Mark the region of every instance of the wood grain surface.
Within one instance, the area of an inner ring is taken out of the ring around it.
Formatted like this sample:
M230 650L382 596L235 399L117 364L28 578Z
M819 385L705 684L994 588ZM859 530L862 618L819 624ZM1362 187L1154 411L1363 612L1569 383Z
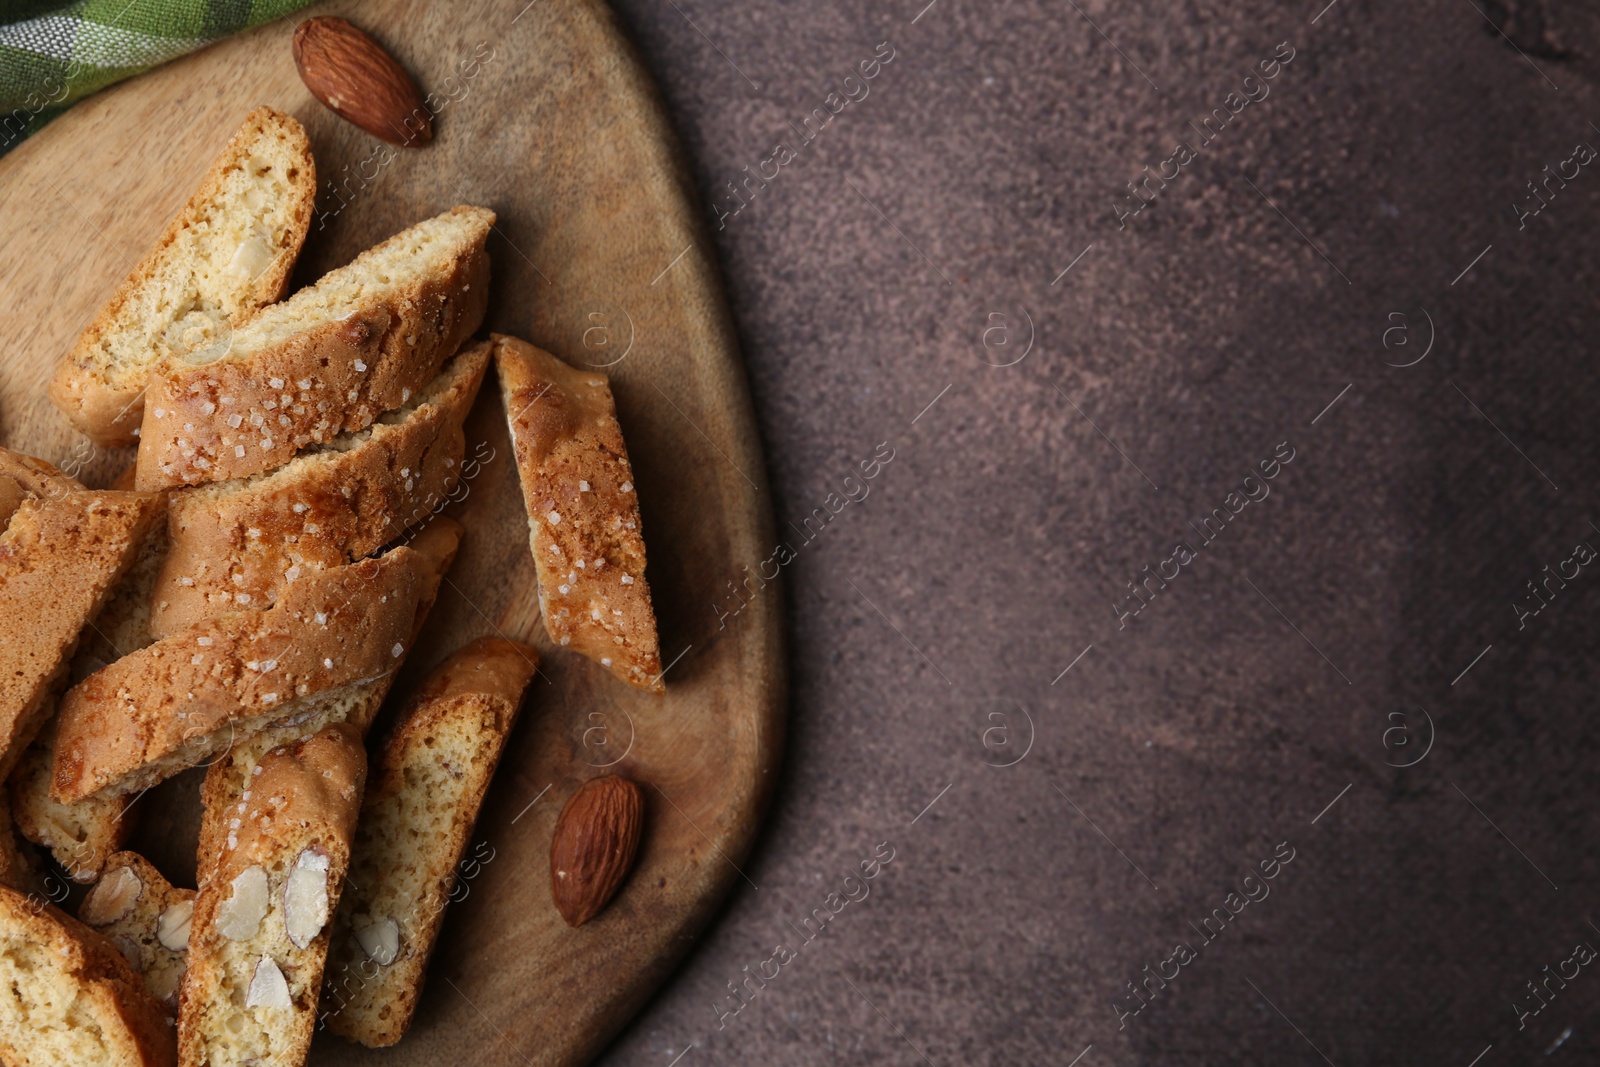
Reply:
M703 226L655 88L600 0L489 0L429 6L376 1L319 5L304 14L342 14L373 32L435 98L436 142L420 151L393 150L321 109L298 81L290 53L293 19L226 41L89 100L0 162L0 292L0 443L43 456L102 486L132 460L132 450L94 452L46 402L45 385L57 360L181 204L249 108L263 102L293 113L308 127L319 166L318 213L294 282L301 286L401 228L463 201L498 211L488 328L524 336L576 364L603 367L611 376L636 472L669 687L664 698L633 691L595 665L551 647L540 624L524 516L498 394L488 382L467 424L469 458L477 460L465 499L450 508L468 532L440 601L390 700L390 709L449 651L486 632L535 641L547 655L467 852L475 859L449 912L414 1027L398 1047L374 1053L319 1034L312 1064L574 1064L592 1058L671 972L741 875L777 770L786 684L778 585L766 585L735 618L718 619L719 594L773 552L772 514L744 374ZM578 931L564 926L551 903L547 855L555 815L579 783L610 769L646 784L646 832L636 870L608 911ZM192 878L197 772L188 772L140 800L143 821L134 841L178 879Z

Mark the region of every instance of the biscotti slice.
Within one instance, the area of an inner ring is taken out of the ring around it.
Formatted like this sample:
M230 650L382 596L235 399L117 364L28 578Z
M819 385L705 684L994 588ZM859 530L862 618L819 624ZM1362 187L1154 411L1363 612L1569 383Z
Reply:
M279 467L304 447L369 427L382 413L406 405L483 321L490 266L484 246L496 216L486 209L462 206L403 231L232 331L229 351L208 361L169 361L149 384L140 439L138 486L153 489L232 479Z
M238 815L231 821L227 847L215 876L200 887L192 920L187 972L181 992L178 1027L180 1067L297 1067L303 1062L313 1034L332 917L344 884L365 777L365 752L355 727L335 723L308 739L269 752L258 764Z
M28 840L47 848L72 881L84 883L96 881L109 859L122 846L135 821L128 811L131 798L127 795L109 796L93 795L69 804L56 801L51 793L57 722L50 720L26 752L6 784L18 831Z
M223 750L267 726L296 720L320 694L393 673L407 649L416 608L429 577L427 560L411 549L401 546L384 555L317 574L296 584L270 610L237 612L211 619L121 659L73 687L61 700L52 794L67 803L103 790L114 795L144 789Z
M232 329L282 296L313 215L316 186L315 167L306 133L296 119L265 106L253 110L211 167L190 199L142 262L124 280L60 365L50 388L50 397L78 429L103 444L126 445L134 442L143 416L144 390L152 373L167 359L204 361L226 351Z
M147 992L138 974L109 940L42 900L0 886L0 1061L11 1067L170 1067L175 1057L174 1035L160 1004Z
M22 502L0 538L0 619L9 631L0 643L0 777L7 776L44 721L55 682L62 677L86 624L96 616L137 554L157 514L161 499L149 493L66 491L52 497L30 496Z
M654 692L663 691L655 616L645 576L646 558L631 467L606 376L594 370L579 370L522 340L494 334L495 357L529 521L544 626L556 642L594 660L631 685Z
M109 856L119 849L137 820L129 811L131 796L90 796L70 805L57 802L51 794L56 732L53 702L49 719L34 742L29 745L7 783L18 830L29 840L48 849L74 882L94 882ZM168 543L163 508L159 504L140 552L105 605L86 630L68 669L69 683L79 682L116 660L150 644L149 606L156 575Z
M304 453L272 473L175 492L170 510L171 547L157 585L151 626L162 638L224 611L271 606L285 588L305 575L364 558L443 505L459 480L465 438L461 427L481 385L490 355L488 341L464 349L406 408L386 415L369 428Z
M118 852L108 857L103 876L79 904L78 919L108 938L141 976L149 993L175 1016L178 990L184 972L195 891L174 887L144 858L133 852Z
M228 825L260 759L270 750L307 736L334 722L350 722L364 737L378 713L396 677L393 673L322 695L308 704L305 712L289 724L273 726L233 746L224 756L210 765L201 790L202 814L197 853L197 880L202 886L209 879L224 850ZM414 646L428 614L436 600L438 589L456 554L463 530L454 520L440 516L418 530L409 547L425 560L426 579L412 624L408 649Z
M349 883L335 920L323 998L323 1021L330 1030L369 1047L394 1045L409 1027L423 983L424 974L471 830L538 662L535 648L492 636L472 642L441 663L418 692L383 749L366 794L352 852Z

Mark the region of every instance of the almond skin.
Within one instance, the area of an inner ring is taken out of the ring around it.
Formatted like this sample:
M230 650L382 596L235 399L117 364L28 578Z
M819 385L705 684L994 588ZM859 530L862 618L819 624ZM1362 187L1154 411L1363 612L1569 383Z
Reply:
M587 781L572 795L557 820L551 851L552 893L558 910L569 926L580 927L601 911L616 893L631 868L642 833L643 801L639 786L624 778L612 775Z
M365 32L343 18L318 16L301 23L294 34L292 48L297 68L305 85L322 104L368 133L399 147L418 147L432 140L431 115L415 82L389 53Z

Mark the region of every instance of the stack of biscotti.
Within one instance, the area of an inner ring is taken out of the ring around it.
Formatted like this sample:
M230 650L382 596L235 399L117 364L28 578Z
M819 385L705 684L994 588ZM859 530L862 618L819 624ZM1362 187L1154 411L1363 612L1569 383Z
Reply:
M343 433L360 431L422 390L482 321L488 293L489 263L484 245L496 216L484 208L460 206L399 233L281 303L266 308L232 331L228 349L208 359L168 360L147 384L139 444L138 487L149 490L238 478L279 467L308 445L329 443Z
M305 130L293 118L263 106L250 114L150 252L121 285L60 365L49 393L75 427L102 444L134 444L142 421L146 387L167 363L202 361L226 349L233 330L282 296L311 220L316 188L315 167Z
M481 320L488 287L484 240L494 216L478 209L458 209L397 236L234 331L231 350L214 362L167 370L149 384L141 438L139 485L172 488L167 548L149 605L152 644L84 681L63 699L54 784L58 798L123 795L216 754L206 780L197 876L200 892L178 1026L182 1063L250 1062L270 1048L273 1063L299 1063L310 1040L328 935L303 936L308 878L331 908L344 877L337 844L347 841L361 797L356 783L347 819L290 871L253 861L240 870L247 834L286 750L327 750L327 737L342 738L356 753L421 625L460 539L459 525L437 518L406 544L372 555L440 510L461 477L465 419L486 373L489 345L460 347ZM253 900L253 868L269 870L267 924L249 935L227 918L236 891ZM254 840L281 844L282 827L304 825L299 817ZM289 791L303 800L304 782Z
M170 511L170 546L154 586L151 627L155 637L167 637L211 616L243 607L268 608L295 582L318 571L361 560L440 508L458 479L464 451L463 422L483 380L490 354L486 341L463 350L403 408L385 415L370 427L309 450L274 471L176 492Z
M172 495L168 550L150 609L150 632L161 639L80 682L63 697L53 772L55 799L66 802L138 791L273 724L292 720L325 692L391 675L403 653L427 566L404 546L377 560L367 558L389 538L428 515L460 477L460 424L484 376L487 348L467 350L437 373L482 318L489 269L483 246L494 216L483 209L459 208L400 233L281 304L269 306L235 329L228 352L205 364L166 359L149 374L137 483L159 489L182 483L231 482ZM196 594L167 597L168 587ZM307 444L322 446L295 458Z
M116 291L59 367L51 397L96 442L139 446L129 485L95 493L45 463L0 452L0 618L29 618L31 629L0 642L0 769L20 827L90 889L76 922L24 897L1 895L0 1063L181 1063L183 1067L303 1063L320 1008L330 1029L369 1046L394 1044L408 1028L468 839L540 658L532 647L500 637L479 640L452 654L411 698L376 756L369 796L364 741L445 580L463 530L437 513L463 482L464 425L493 359L497 364L527 512L545 627L557 645L582 654L629 685L661 693L663 672L631 465L607 378L507 336L473 343L488 302L490 210L463 205L407 228L285 299L311 210L316 170L303 129L268 107L251 114L153 250ZM123 846L130 804L154 785L206 762L195 891L177 887ZM0 881L27 884L32 853L0 842ZM26 1038L33 1021L91 1033ZM148 1023L172 1008L177 1035ZM57 1025L51 1014L76 997L73 1019Z
M9 974L12 1002L0 995L0 1063L169 1063L173 1047L148 1037L150 1011L182 989L176 1023L183 1064L301 1063L315 1022L323 966L363 790L364 737L418 635L461 540L461 526L436 515L463 481L464 423L485 378L492 344L471 342L488 302L490 210L461 206L404 230L284 300L312 210L316 165L296 120L265 107L248 117L153 249L117 289L59 366L50 394L75 427L100 444L139 445L128 487L95 493L43 462L0 451L0 618L30 620L0 645L0 831L16 822L78 881L95 882L79 916L100 933L48 911L40 898L0 909L0 938L43 945L58 958L40 974ZM131 803L153 784L207 760L196 892L176 887L123 846ZM537 655L510 643L519 662L481 676L516 694L455 699L454 747L480 761L451 779L455 831L427 859L432 868L453 868ZM96 1047L17 1037L75 995ZM0 879L31 887L32 851L0 841ZM434 932L415 930L411 1005ZM473 654L481 669L505 652ZM411 766L428 756L409 745Z
M222 482L172 495L168 549L157 580L148 625L157 642L121 658L75 686L62 700L54 763L54 797L65 802L137 791L276 724L292 722L325 693L391 675L403 655L428 567L407 547L368 559L386 541L430 513L460 478L461 422L481 383L488 356L485 345L451 356L482 319L489 268L484 246L494 214L463 206L404 231L283 302L266 308L233 329L229 350L205 361L165 359L149 372L137 481L148 488Z

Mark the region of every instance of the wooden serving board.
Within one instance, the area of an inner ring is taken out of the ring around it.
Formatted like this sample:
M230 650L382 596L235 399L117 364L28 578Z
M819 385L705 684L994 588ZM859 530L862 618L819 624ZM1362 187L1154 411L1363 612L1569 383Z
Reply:
M777 771L786 683L777 585L769 585L722 628L715 605L728 602L728 581L771 555L775 536L746 382L704 227L661 104L640 62L601 0L473 0L431 5L375 0L317 6L304 14L342 14L373 32L436 98L436 142L422 150L392 150L322 109L302 87L290 57L294 18L221 43L86 101L0 162L0 443L47 458L102 486L132 461L132 450L94 452L53 410L44 391L54 364L162 229L251 106L266 102L296 115L309 130L319 167L319 214L295 278L300 286L394 232L462 201L498 211L488 328L526 337L573 363L603 366L611 376L636 472L668 688L663 698L631 690L592 663L552 647L540 624L525 520L497 388L488 382L467 425L468 457L478 461L465 498L449 510L468 530L449 582L390 700L389 714L429 667L472 637L496 632L538 643L546 657L468 849L471 865L447 917L414 1028L396 1048L371 1052L319 1034L312 1064L570 1064L590 1060L663 982L737 882ZM547 856L555 817L577 784L608 769L646 783L646 832L635 872L607 912L577 931L563 925L551 901ZM142 825L135 841L176 877L192 877L196 771L141 799ZM27 619L0 619L0 637Z

